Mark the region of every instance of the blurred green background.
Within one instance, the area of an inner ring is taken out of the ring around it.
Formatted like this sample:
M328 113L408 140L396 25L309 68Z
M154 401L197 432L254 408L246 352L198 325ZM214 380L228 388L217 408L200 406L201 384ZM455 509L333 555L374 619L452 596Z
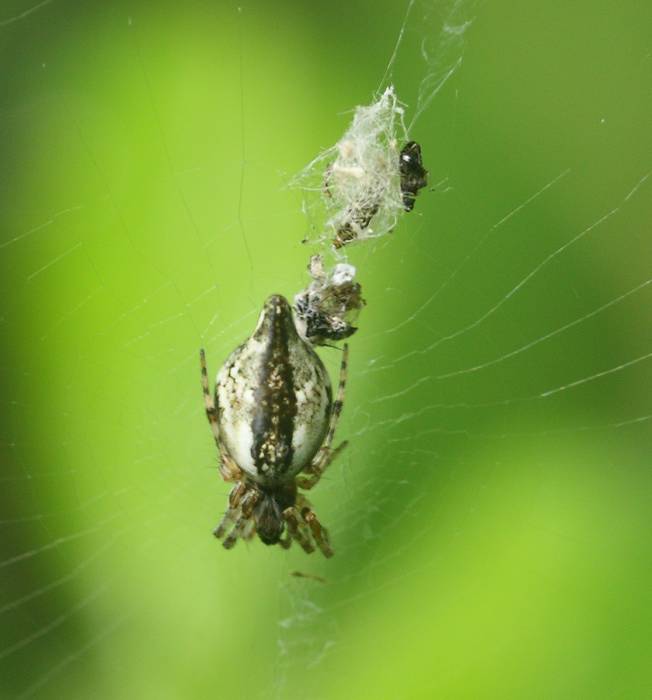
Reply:
M0 691L5 698L418 698L473 699L652 698L652 429L652 283L652 178L652 6L643 2L454 3L414 3L392 75L410 121L421 81L463 63L412 127L436 190L422 193L413 212L381 243L350 250L368 303L352 343L348 395L338 436L352 444L312 495L316 511L330 530L337 555L330 561L251 543L226 553L210 535L227 502L199 389L198 348L206 347L212 373L251 330L263 299L272 291L292 295L307 283L301 194L286 187L290 177L345 130L355 105L369 103L384 73L407 9L406 3L200 2L96 2L3 0L0 16L0 257L1 262ZM334 374L338 353L325 348L321 354Z

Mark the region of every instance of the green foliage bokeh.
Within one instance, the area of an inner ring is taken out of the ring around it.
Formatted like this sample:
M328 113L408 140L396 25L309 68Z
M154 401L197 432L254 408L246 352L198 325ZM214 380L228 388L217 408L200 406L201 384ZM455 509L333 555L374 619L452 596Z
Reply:
M395 3L177 3L52 1L27 14L28 4L11 0L0 16L2 175L0 222L2 360L0 515L0 690L5 698L380 698L513 699L648 698L652 619L650 367L652 286L630 293L651 275L652 183L644 178L652 166L650 8L634 3L470 4L463 64L413 127L436 191L422 193L415 209L381 245L350 250L368 303L352 342L349 387L339 436L352 444L311 498L338 551L330 562L252 544L226 552L209 535L227 503L199 390L198 348L206 347L212 372L250 331L265 296L276 291L290 296L304 285L308 253L299 195L285 187L292 175L342 134L354 105L369 102L389 60L406 9ZM425 71L419 52L421 39L437 44L419 19L445 6L416 3L394 77L409 114ZM628 363L632 365L546 396L547 392ZM322 354L334 373L338 356L327 348ZM293 571L317 575L327 582L290 575Z

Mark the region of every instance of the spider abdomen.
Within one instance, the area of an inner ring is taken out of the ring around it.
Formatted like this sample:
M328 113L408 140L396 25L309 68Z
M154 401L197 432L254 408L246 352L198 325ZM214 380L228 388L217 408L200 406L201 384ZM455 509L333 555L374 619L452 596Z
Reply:
M275 294L267 300L256 328L251 337L231 354L217 375L216 400L220 433L229 453L241 469L259 483L274 483L290 479L308 465L322 443L328 428L331 408L331 389L329 375L317 354L297 333L290 306L284 297Z

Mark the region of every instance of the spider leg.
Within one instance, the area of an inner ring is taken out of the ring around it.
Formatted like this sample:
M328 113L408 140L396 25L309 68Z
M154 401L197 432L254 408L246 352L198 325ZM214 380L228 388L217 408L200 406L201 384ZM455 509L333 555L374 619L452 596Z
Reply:
M297 479L297 485L302 489L312 489L318 482L326 469L348 443L344 442L332 451L331 446L343 407L348 371L348 343L343 345L343 353L340 371L339 383L336 398L332 405L328 431L325 440L307 470L307 475Z
M220 449L220 435L219 426L217 418L217 411L213 397L210 392L208 376L204 349L200 349L201 382L207 418L211 427L217 448Z
M223 544L224 549L230 549L236 544L237 540L241 535L243 530L247 523L247 520L244 515L240 515L229 535L224 539Z
M329 558L333 556L334 552L330 545L328 534L327 530L320 523L314 511L308 509L302 513L304 519L310 528L313 537L317 545L325 557Z
M225 539L223 543L224 548L229 549L233 547L239 537L243 537L246 532L252 516L254 507L260 498L260 493L250 488L242 499L240 507L240 515L230 533Z
M239 481L243 480L243 473L231 458L221 440L219 444L220 454L219 471L224 481L228 482Z
M228 508L219 523L213 531L213 535L218 539L222 538L231 524L234 522L237 511L231 508Z
M242 478L242 473L235 463L229 455L221 439L218 420L218 415L214 397L210 393L208 376L205 355L205 351L201 348L200 353L201 381L206 413L213 435L215 442L220 454L219 470L223 479L228 482L237 481Z
M247 488L244 482L238 482L231 491L229 495L229 505L231 509L236 510L240 505L240 503L247 490Z
M348 374L348 345L346 342L343 347L343 351L338 388L336 399L332 405L328 432L323 444L318 453L315 459L315 463L318 464L326 459L332 443L340 416L342 411Z
M348 445L348 441L344 441L334 449L330 449L325 454L322 463L318 466L313 466L307 474L301 475L296 478L296 483L299 488L306 490L312 489L319 481L330 464L335 461L337 457L344 449Z
M303 520L308 526L317 545L326 558L330 558L334 553L331 547L327 530L322 526L313 510L311 509L309 501L304 497L300 495L297 499L297 504L300 509L300 513Z
M224 540L222 544L225 549L231 549L235 544L238 538L239 531L242 527L243 516L240 516L236 522L233 528L229 534Z
M246 490L246 485L242 482L238 482L232 489L228 497L229 505L222 519L213 532L214 536L219 539L221 539L229 525L234 521L239 509L240 502Z
M314 549L305 525L295 507L288 507L283 512L283 516L287 523L289 536L297 541L306 553L312 553Z
M256 532L255 522L251 517L247 523L241 535L242 539L246 540L248 541L252 539Z

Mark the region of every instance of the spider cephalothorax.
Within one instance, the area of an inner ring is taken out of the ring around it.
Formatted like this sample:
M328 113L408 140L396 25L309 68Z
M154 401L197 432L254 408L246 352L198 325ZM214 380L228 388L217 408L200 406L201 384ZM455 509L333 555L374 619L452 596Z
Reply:
M337 400L333 401L329 376L323 364L311 346L297 334L290 306L284 296L274 295L267 299L253 334L231 354L217 375L214 397L210 394L204 354L201 350L202 381L207 413L220 454L220 473L225 480L235 482L229 497L229 507L214 534L230 549L239 538L248 539L256 533L263 542L288 547L295 538L306 552L314 551L313 539L326 556L332 555L326 531L320 524L306 499L296 488L310 489L318 482L323 472L344 445L332 450L331 445L343 400L347 352L345 345Z
M262 542L268 545L277 544L280 540L284 530L283 510L295 506L296 494L293 494L293 498L286 500L282 500L278 498L279 494L272 492L263 493L261 499L254 509L253 517L257 533Z

